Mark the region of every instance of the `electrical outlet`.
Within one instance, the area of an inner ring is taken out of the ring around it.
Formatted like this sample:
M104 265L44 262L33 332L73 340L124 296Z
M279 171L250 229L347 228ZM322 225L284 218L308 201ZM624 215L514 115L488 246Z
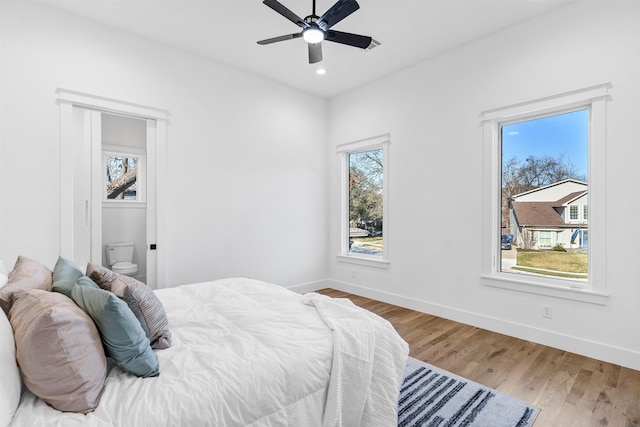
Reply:
M548 305L543 305L543 312L542 316L545 318L551 319L553 316L553 311L552 306Z

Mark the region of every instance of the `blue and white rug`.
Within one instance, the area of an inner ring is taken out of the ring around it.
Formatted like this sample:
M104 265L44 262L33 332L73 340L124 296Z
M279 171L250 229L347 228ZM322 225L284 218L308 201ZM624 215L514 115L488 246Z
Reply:
M405 427L452 427L464 426L487 427L531 427L539 411L538 409L510 396L410 357L406 368L404 381L399 395L398 418L398 426Z

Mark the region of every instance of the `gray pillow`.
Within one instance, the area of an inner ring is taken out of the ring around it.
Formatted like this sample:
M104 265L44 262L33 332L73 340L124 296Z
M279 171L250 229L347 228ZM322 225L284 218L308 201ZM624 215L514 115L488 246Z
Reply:
M107 370L106 360L99 334L93 321L70 299L59 293L32 289L16 291L14 300L10 313L10 322L14 331L16 347L16 358L21 370L24 383L34 394L40 397L49 405L61 411L86 413L92 411L98 406L104 387Z
M162 304L150 287L134 278L116 273L104 267L89 263L87 267L87 275L101 288L112 292L125 301L140 323L151 343L151 347L157 349L164 349L171 346L171 332L168 325L168 320Z
M11 306L13 293L22 289L41 289L47 291L52 291L52 271L38 262L23 256L19 256L15 264L13 269L9 274L7 283L4 287L0 288L0 305L8 317Z
M85 274L71 261L60 256L57 261L53 271L53 277L52 290L61 293L70 298L71 298L71 289L77 280Z
M156 376L159 372L159 367L156 355L151 348L148 338L134 315L125 302L119 299L115 294L101 289L85 275L77 280L72 289L71 294L74 301L92 318L101 334L103 343L108 355L124 370L140 377Z

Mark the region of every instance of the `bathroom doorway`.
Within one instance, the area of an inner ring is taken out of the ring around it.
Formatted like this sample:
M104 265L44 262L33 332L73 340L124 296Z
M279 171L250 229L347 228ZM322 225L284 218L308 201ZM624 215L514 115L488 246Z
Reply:
M102 180L102 206L101 247L94 250L101 250L101 265L111 267L113 263L108 256L107 245L129 243L133 245L132 259L123 260L132 267L127 274L143 282L147 282L146 254L147 228L147 196L146 192L147 176L147 125L146 120L138 118L105 113L101 113L101 169L99 175L92 178Z
M61 110L61 255L71 258L81 267L89 262L110 267L107 251L107 244L133 243L134 251L131 261L137 271L127 273L146 283L152 288L165 287L160 236L157 225L158 217L157 195L164 173L156 173L158 166L164 165L166 145L166 112L136 105L93 97L58 89L58 100Z

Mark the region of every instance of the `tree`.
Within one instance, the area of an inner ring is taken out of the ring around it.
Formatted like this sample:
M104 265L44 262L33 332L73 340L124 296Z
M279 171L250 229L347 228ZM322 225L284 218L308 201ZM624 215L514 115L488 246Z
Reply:
M137 158L132 158L113 156L107 156L107 198L110 199L123 198L122 196L124 192L135 184L137 180Z
M570 178L578 180L585 181L586 177L578 173L576 167L570 162L565 160L563 155L559 155L558 157L546 156L539 157L531 156L522 161L514 157L509 159L503 163L502 174L502 189L510 196L524 192Z
M118 178L112 181L107 184L107 199L115 199L127 190L131 186L136 183L137 175L136 169L131 169L122 175Z
M349 218L351 226L360 226L367 221L381 221L383 216L382 203L382 183L383 177L382 154L382 150L373 150L364 152L350 154L349 159Z

